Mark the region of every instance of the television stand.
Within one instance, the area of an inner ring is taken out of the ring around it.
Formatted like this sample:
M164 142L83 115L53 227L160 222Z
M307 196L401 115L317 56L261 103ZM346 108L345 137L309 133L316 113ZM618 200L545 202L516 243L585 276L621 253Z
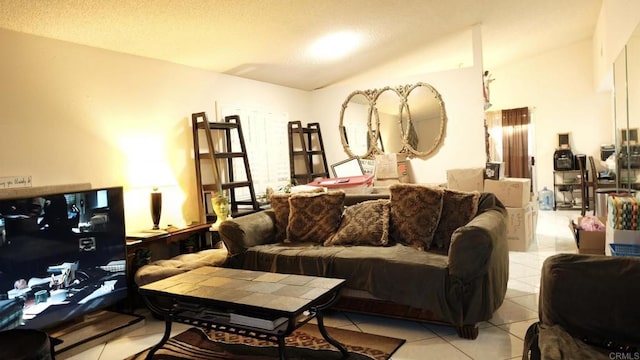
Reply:
M51 329L47 331L53 342L56 359L64 359L78 354L96 345L118 337L129 331L137 329L144 326L144 316L107 311L98 311L85 315L80 321L68 323L62 325Z

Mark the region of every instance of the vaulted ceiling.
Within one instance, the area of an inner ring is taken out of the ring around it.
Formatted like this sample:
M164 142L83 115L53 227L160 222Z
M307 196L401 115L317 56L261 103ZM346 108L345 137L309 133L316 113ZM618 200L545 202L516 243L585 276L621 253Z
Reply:
M428 48L432 44L479 24L482 30L484 66L488 69L528 56L534 55L592 37L602 0L269 0L105 0L95 1L73 0L1 0L0 5L0 28L141 56L306 90L327 86L389 62L398 57ZM352 53L341 59L322 60L309 55L308 47L318 38L338 31L350 31L359 35L362 42Z

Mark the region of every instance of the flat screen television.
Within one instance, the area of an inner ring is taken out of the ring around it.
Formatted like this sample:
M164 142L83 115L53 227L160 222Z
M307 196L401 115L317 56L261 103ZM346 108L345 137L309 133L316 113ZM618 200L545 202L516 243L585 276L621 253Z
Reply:
M127 297L126 255L123 191L122 186L64 193L48 193L43 195L0 200L0 328L20 327L38 329L49 329L63 322L81 319L83 315L114 305Z

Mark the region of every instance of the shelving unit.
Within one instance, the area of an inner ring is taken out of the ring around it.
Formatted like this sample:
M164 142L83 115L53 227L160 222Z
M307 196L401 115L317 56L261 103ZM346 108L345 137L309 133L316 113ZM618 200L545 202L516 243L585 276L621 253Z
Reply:
M211 204L211 196L220 189L229 193L231 212L232 217L260 211L253 185L244 138L239 116L235 115L225 117L224 122L209 122L205 113L192 113L192 125L197 184L202 195L199 199L201 221L209 223L215 221L215 216ZM241 199L236 190L244 189L248 191L248 199ZM206 150L201 150L201 138L203 134L206 141ZM234 160L240 161L241 165L237 169L234 165ZM234 149L234 139L239 145L239 149ZM210 171L213 176L207 176ZM206 167L209 171L203 171ZM241 173L237 173L239 168Z
M638 177L640 174L640 168L619 168L618 170L620 182L620 187L623 188L635 190L640 190L640 183Z
M290 174L291 182L300 185L306 184L319 177L327 178L329 175L321 132L319 123L308 123L307 127L303 127L301 121L290 121L288 124L288 132L290 167Z
M554 210L581 210L582 208L583 194L581 174L581 170L556 170L554 173L554 197L555 201L554 206ZM588 205L588 195L586 200Z

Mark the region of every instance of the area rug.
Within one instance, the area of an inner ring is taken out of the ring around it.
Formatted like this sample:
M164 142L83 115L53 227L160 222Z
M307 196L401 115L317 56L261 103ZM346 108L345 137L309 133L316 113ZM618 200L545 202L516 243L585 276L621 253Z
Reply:
M213 330L200 329L194 327L170 339L154 355L153 359L164 360L189 359L256 360L279 359L277 343ZM327 327L328 333L335 339L344 344L349 353L349 360L387 360L403 344L405 340L341 329ZM342 359L341 353L323 338L315 324L306 324L286 338L286 351L287 359L301 360L306 359ZM127 359L132 360L145 359L148 349Z

